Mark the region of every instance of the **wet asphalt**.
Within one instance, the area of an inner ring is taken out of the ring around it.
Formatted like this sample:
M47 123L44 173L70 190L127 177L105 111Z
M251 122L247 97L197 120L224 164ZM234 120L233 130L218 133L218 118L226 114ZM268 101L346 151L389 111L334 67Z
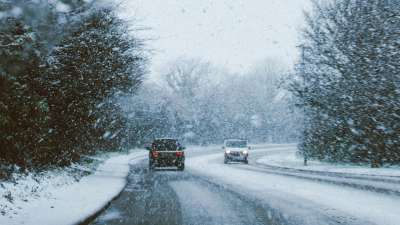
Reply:
M272 193L270 197L265 199L246 193L246 190L233 188L212 178L194 174L189 170L179 171L175 168L165 169L148 170L148 158L144 158L140 163L131 166L126 186L119 196L96 217L84 222L84 224L100 225L119 224L251 224L361 224L365 225L370 223L359 218L355 218L341 211L317 205L300 197L290 196L281 196L279 190L266 190ZM297 170L285 175L281 168L266 168L262 165L258 165L251 157L249 163L244 167L238 162L238 168L259 172L270 173L293 178L293 182L299 179L309 179L299 175ZM192 152L195 155L212 153L216 150ZM321 181L309 178L315 182L332 182L329 180ZM254 159L263 154L254 152ZM322 174L328 177L328 174Z
M99 216L93 220L90 224L94 225L101 224L107 225L116 224L291 224L291 222L287 221L282 214L255 199L248 198L245 193L236 193L219 185L200 177L189 173L185 171L178 171L174 169L150 171L148 169L148 160L146 159L139 164L135 165L131 165L131 171L128 178L128 184L117 199Z

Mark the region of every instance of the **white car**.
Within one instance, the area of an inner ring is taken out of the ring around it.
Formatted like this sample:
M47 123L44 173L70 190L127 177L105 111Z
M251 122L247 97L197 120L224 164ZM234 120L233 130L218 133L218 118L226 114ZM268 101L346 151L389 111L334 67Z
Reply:
M248 153L249 149L251 149L249 145L248 144L247 140L239 139L228 139L224 141L224 146L221 148L225 150L224 163L233 162L243 162L247 164L248 162Z

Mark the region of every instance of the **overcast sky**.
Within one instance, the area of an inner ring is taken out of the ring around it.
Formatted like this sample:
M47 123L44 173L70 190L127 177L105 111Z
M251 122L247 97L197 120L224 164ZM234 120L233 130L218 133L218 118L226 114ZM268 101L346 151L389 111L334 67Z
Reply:
M289 62L294 60L298 55L298 28L303 22L303 9L309 6L309 0L184 0L135 0L130 3L136 11L136 17L143 20L141 24L152 29L141 34L150 37L154 37L158 40L147 43L155 50L155 54L152 58L152 70L159 68L175 58L183 56L190 57L200 57L218 66L222 66L234 73L245 73L257 62L268 57L276 57Z

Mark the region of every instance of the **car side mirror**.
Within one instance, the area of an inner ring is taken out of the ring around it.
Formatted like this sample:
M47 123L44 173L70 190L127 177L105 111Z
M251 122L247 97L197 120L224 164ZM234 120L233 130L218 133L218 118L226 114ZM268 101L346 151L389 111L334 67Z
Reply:
M222 146L222 149L225 149L225 146Z
M248 146L248 149L251 149L251 146Z
M150 151L152 149L150 147L146 147L146 149Z

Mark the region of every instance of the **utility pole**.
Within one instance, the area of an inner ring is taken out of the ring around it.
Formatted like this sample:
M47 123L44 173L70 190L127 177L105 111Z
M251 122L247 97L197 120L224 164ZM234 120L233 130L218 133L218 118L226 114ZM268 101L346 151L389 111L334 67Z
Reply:
M301 68L300 66L301 73L301 77L303 85L303 90L304 88L305 89L305 52L305 48L304 44L302 44L296 47L302 48L301 49ZM304 131L306 128L306 119L307 121L306 112L306 102L304 92L304 90L303 91L302 95L303 107L303 125ZM304 166L307 166L308 155L308 151L305 149L303 149L304 159Z

